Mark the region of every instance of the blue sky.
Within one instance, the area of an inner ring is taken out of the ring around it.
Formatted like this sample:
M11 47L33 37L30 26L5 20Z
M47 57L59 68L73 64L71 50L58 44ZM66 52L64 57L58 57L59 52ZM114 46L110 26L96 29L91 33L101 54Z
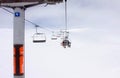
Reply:
M28 77L31 78L35 77L46 78L96 78L120 78L120 30L120 21L119 23L120 17L120 1L118 0L69 0L68 3L68 29L70 29L70 39L72 43L72 47L70 48L65 49L61 46L60 45L61 40L53 41L50 40L52 34L49 32L45 30L41 30L41 31L46 33L47 38L47 42L44 44L33 44L32 41L32 36L34 33L34 26L26 22L25 43L26 68L26 78ZM0 18L1 16L0 23L0 29L1 37L0 41L2 48L0 48L1 58L0 56L1 61L5 61L0 63L0 70L1 75L0 78L11 78L13 77L12 72L12 56L13 50L12 52L13 40L13 15L8 13L2 9L0 9ZM26 9L26 18L27 19L37 24L46 28L57 30L64 29L64 5L62 2L61 4L44 6L45 5L40 5ZM11 9L8 10L12 11ZM7 45L2 45L5 44Z

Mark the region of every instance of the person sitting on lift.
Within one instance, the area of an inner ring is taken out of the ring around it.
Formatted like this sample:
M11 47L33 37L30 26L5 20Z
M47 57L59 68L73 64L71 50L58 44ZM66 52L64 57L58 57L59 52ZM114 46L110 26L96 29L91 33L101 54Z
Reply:
M71 42L68 40L63 40L62 45L65 49L67 47L65 46L71 47Z

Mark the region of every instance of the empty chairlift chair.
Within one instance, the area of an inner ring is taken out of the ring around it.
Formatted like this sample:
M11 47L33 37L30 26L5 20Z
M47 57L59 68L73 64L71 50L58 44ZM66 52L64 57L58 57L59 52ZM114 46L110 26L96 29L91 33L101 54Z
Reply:
M51 40L57 40L57 37L56 36L52 36Z
M33 36L33 43L42 43L46 42L46 37L44 33L35 33Z
M52 35L51 40L57 40L57 36L56 36L55 32L52 32Z

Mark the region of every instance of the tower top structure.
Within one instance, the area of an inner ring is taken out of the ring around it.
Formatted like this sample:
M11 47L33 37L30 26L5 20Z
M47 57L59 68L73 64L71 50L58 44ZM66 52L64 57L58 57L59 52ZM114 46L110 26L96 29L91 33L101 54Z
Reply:
M26 7L24 8L30 7L35 5L44 4L54 4L63 2L63 0L0 0L0 2L1 6L8 7L12 7L10 8L14 7L12 8L17 7Z

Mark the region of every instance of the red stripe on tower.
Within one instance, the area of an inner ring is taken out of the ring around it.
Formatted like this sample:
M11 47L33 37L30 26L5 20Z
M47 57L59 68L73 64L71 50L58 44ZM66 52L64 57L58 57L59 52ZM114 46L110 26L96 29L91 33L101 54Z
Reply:
M19 44L15 44L17 45L14 45L14 75L23 75L24 73L24 66L23 68L24 64L24 49L23 45Z

